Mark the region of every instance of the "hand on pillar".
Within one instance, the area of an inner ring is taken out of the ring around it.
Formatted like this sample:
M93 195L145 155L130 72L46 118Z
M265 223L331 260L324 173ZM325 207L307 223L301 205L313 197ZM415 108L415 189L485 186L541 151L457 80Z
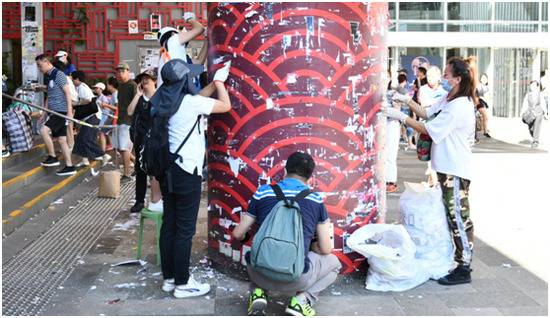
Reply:
M224 67L221 68L217 70L214 76L213 81L218 81L225 82L227 79L229 75L229 71L231 66L231 61L229 61L224 64Z
M196 18L196 17L195 13L191 12L185 12L183 16L183 18L185 22L189 22L191 20L195 20Z

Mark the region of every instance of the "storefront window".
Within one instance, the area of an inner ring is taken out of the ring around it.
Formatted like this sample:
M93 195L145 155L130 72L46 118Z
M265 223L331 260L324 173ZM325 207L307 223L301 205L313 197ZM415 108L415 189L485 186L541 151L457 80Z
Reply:
M539 17L539 2L495 2L495 20L516 21L538 21Z
M494 32L538 32L538 24L495 24L494 28Z
M491 11L492 7L490 2L449 2L447 10L448 10L448 20L491 20Z
M399 31L403 32L406 31L443 31L443 24L441 23L430 24L422 23L399 23Z
M491 30L491 25L489 24L474 24L452 23L448 23L447 27L447 31L452 32L490 32Z
M542 21L548 21L548 1L543 1L542 6Z
M443 20L443 7L441 2L399 2L399 18L402 19L425 20Z
M390 19L396 20L396 6L395 2L389 2L388 4L388 8Z

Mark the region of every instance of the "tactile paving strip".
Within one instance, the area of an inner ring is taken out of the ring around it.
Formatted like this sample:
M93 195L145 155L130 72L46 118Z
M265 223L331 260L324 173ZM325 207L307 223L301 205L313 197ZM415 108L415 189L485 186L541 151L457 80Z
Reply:
M72 273L78 264L79 260L85 256L132 196L135 184L134 182L129 182L121 186L121 196L117 199L105 199L97 197L97 190L92 191L77 205L40 237L3 266L2 281L2 299L3 315L38 315L56 291Z

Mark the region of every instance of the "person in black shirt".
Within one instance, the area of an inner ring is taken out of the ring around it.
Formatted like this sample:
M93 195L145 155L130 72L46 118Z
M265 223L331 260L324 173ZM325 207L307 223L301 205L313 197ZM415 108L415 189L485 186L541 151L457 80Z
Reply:
M143 146L144 138L150 126L151 115L150 114L150 98L156 93L156 84L157 76L155 71L147 70L135 77L138 85L136 94L128 107L128 114L133 118L130 130L130 137L134 144L135 158L136 186L135 203L131 210L132 214L139 212L144 208L144 204L147 187L147 175L141 168L141 150ZM161 197L160 185L156 179L152 177L151 182L151 200L148 209L154 211L163 212L163 203Z

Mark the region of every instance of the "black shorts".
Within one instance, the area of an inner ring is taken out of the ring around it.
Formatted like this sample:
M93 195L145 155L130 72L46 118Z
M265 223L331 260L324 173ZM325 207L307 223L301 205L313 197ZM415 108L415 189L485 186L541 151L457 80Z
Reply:
M60 117L55 115L50 115L44 125L51 129L52 137L56 138L59 137L65 137L67 134L67 124L66 119ZM60 114L66 115L66 113L62 113Z

